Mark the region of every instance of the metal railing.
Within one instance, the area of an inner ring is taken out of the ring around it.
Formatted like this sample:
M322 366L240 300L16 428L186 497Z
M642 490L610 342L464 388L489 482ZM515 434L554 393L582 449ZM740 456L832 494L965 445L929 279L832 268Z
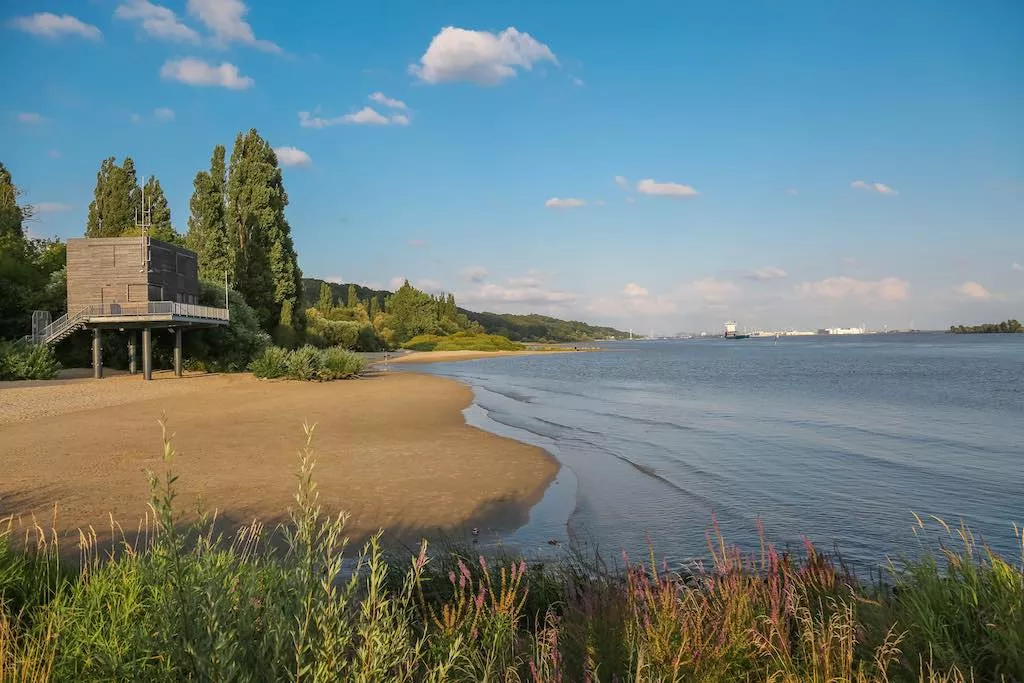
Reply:
M230 321L229 309L167 301L143 303L114 303L89 305L72 314L65 314L45 327L38 333L25 338L37 343L52 343L60 340L92 318L115 317L138 317L156 315L167 315L223 321Z

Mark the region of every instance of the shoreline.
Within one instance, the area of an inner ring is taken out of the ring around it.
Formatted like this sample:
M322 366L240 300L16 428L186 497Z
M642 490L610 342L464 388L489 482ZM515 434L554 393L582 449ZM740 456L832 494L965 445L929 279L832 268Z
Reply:
M463 413L475 402L472 388L456 380L423 373L405 372L323 384L287 381L260 381L249 375L189 375L179 380L159 372L153 382L143 383L139 377L115 376L99 381L74 379L0 383L0 461L5 462L5 475L0 484L0 520L14 515L25 525L35 521L73 543L79 529L95 528L102 543L117 536L111 529L110 517L122 524L129 537L145 514L148 495L144 469L161 470L159 416L166 413L178 455L174 463L181 512L193 509L198 496L208 511L218 510L219 525L226 531L258 519L269 528L284 519L291 504L304 418L317 424L313 445L319 464L314 472L325 513L350 512L346 534L356 543L384 527L385 537L399 542L465 534L469 528L480 527L481 538L510 534L529 522L531 509L541 501L562 467L548 451L468 424Z
M518 351L478 351L468 350L446 351L407 351L401 355L384 360L377 361L374 365L387 364L424 364L513 357L573 353L593 352L589 349L557 348L549 349L526 349Z

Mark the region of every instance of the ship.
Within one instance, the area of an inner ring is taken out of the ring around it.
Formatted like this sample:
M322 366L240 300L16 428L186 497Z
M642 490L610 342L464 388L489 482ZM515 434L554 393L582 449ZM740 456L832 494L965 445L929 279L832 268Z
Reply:
M747 339L751 336L748 334L737 334L736 329L736 322L732 321L725 322L725 330L724 339Z

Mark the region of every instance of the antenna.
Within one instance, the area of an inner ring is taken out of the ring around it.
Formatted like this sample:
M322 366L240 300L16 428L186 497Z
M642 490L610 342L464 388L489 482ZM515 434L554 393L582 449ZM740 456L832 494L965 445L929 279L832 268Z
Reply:
M143 268L140 272L149 272L149 251L148 246L149 230L151 226L151 206L147 208L145 197L145 176L143 176L144 181L141 190L141 207L136 207L135 213L136 225L141 231L142 240L141 241Z

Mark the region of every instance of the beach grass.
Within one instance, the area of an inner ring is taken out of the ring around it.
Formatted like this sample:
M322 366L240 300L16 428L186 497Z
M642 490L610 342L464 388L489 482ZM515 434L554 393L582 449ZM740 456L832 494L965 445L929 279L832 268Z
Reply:
M162 469L150 474L152 524L137 538L101 552L92 533L82 533L80 567L61 567L56 537L35 524L18 531L8 522L0 536L0 681L214 680L219 681L814 681L1024 681L1024 565L996 556L964 528L952 529L939 520L918 520L919 529L941 527L951 543L889 567L882 580L865 584L808 543L799 554L780 553L765 541L756 553L743 553L711 528L706 562L675 570L657 562L654 554L614 570L575 551L542 561L507 555L481 557L468 548L443 544L385 553L378 535L357 550L347 547L344 516L323 515L315 479L314 428L307 426L296 475L296 491L289 522L269 531L256 523L227 538L217 536L211 519L180 523L172 442L164 429Z

